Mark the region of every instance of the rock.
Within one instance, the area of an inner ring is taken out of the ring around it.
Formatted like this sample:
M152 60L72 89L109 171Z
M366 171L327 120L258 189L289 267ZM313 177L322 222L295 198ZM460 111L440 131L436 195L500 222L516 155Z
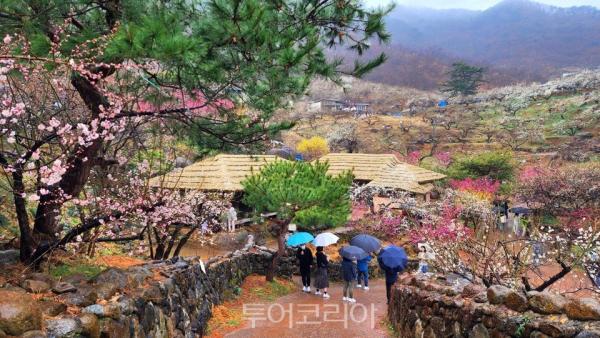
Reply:
M527 310L528 308L528 301L526 297L522 294L519 292L514 290L510 290L503 303L509 308L515 311L519 312L523 312Z
M120 269L115 268L111 268L104 271L97 276L94 280L94 284L100 285L106 283L111 283L121 290L125 289L128 285L129 280L126 272Z
M9 284L5 286L3 287L5 288L0 289L0 291L8 291L22 293L27 293L26 290L20 287Z
M42 314L37 304L29 295L17 292L9 291L0 291L0 330L4 331L6 334L18 336L28 331L41 329Z
M57 282L52 289L53 293L61 294L78 291L76 287L69 283L63 282Z
M566 336L563 331L562 327L563 326L559 323L548 321L543 321L545 322L541 322L538 326L539 331L551 337L562 337Z
M472 298L481 293L486 291L486 290L483 286L471 283L464 286L463 290L461 294L463 298Z
M493 285L487 289L487 298L490 304L502 304L505 300L508 295L511 291L510 289L504 286L498 285Z
M46 331L48 338L72 338L79 337L81 332L82 332L82 328L79 321L78 321L73 318L59 318L57 319L50 319L45 321Z
M85 307L94 304L98 298L98 296L94 288L86 286L87 287L81 287L74 293L68 293L60 295L58 298L66 304L72 306Z
M549 338L551 337L541 332L537 331L533 331L530 336L530 338Z
M468 338L490 338L490 336L487 328L482 324L476 324L472 329L469 334Z
M37 330L33 330L35 331L29 331L24 333L21 337L24 338L45 338L47 337L45 333L43 331Z
M600 333L598 332L583 330L574 337L575 338L600 338Z
M108 282L109 283L99 284L101 285L96 285L96 292L97 294L99 299L103 299L107 300L109 299L117 293L118 289L116 285L112 283Z
M572 299L568 301L565 305L564 309L566 314L570 319L581 320L600 320L600 303L596 300L592 298L585 298L581 299Z
M488 300L487 296L487 292L482 292L473 297L473 301L477 303L486 303Z
M82 333L86 335L91 338L100 338L100 325L98 320L96 316L92 314L85 313L78 316L77 319L80 323L82 329Z
M19 250L16 250L12 249L10 250L1 250L0 253L0 265L9 264L14 264L18 262L19 260L20 255Z
M24 281L21 285L25 290L31 293L42 293L46 292L50 289L50 285L47 283L43 281L33 280L29 279Z
M42 273L29 273L31 274L27 275L27 279L33 280L46 282L48 285L53 286L56 282L52 276Z
M563 312L567 299L560 295L554 293L546 292L537 292L533 291L528 293L528 303L530 308L535 312L542 314L559 314Z
M43 301L40 303L40 307L42 310L43 314L44 314L51 317L59 316L57 315L64 313L67 309L67 305L66 305L62 303L51 300L46 300L48 301Z
M83 309L83 313L90 313L102 318L108 317L118 319L121 313L120 308L118 304L114 304L110 304L104 305L99 304L95 304L88 306Z

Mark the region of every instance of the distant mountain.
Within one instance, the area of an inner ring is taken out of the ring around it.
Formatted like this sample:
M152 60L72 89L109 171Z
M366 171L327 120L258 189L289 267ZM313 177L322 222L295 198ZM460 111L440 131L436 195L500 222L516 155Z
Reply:
M557 69L568 67L600 67L600 10L589 6L565 8L554 7L525 0L506 0L484 11L454 10L438 10L398 6L387 20L388 28L392 34L393 44L400 45L411 50L420 51L438 50L453 58L458 58L491 65L496 68L517 69L527 69L541 75L547 73L556 73Z

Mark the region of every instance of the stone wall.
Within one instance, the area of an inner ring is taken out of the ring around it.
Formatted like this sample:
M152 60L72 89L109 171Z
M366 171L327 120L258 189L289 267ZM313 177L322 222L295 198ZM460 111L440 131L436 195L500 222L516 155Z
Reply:
M40 337L192 337L202 336L206 331L212 307L235 295L244 279L252 273L264 274L272 256L272 252L254 247L249 250L237 251L226 256L214 258L204 264L194 258L187 259L177 258L165 261L158 261L125 270L111 268L103 272L92 281L72 279L67 281L55 281L49 276L41 274L30 274L19 286L7 284L0 288L0 338L9 336ZM276 274L290 278L295 268L293 257L287 257L280 263ZM39 297L31 297L36 292ZM68 305L72 311L66 311Z
M470 284L463 287L446 285L438 280L419 280L408 274L402 278L393 289L391 302L388 311L388 318L400 337L464 337L475 338L498 337L570 337L585 338L600 337L600 303L594 299L569 299L553 293L522 293L499 286L493 286L488 289Z

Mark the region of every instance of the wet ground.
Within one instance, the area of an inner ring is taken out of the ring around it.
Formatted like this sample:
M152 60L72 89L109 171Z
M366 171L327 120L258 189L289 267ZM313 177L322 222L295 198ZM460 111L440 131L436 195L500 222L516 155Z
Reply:
M387 310L385 290L385 283L381 280L370 281L370 291L354 288L354 295L357 301L353 304L342 301L342 285L338 283L333 283L330 292L331 298L327 300L315 295L302 292L299 280L295 280L298 286L298 291L265 304L246 304L245 311L245 326L229 334L225 337L254 337L258 338L271 337L287 338L302 337L317 337L321 338L336 337L390 337L384 322Z

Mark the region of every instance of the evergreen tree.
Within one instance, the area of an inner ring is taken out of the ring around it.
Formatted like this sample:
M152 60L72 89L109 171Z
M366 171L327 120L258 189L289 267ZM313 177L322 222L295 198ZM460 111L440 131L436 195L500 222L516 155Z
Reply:
M290 162L281 161L270 164L262 168L260 172L248 177L243 183L245 194L244 203L254 208L256 212L276 212L277 216L273 231L278 240L278 253L274 255L271 267L267 275L267 280L272 280L275 268L284 252L285 248L285 236L288 231L288 227L291 222L296 222L301 229L314 230L324 226L336 226L346 222L350 211L350 204L349 191L352 181L351 173L347 172L334 177L327 174L328 164L324 163Z
M464 95L465 96L472 95L476 93L479 86L484 82L483 77L485 70L484 68L469 65L463 62L457 62L452 65L452 70L447 74L451 77L448 81L442 84L441 91L448 93L452 96Z

